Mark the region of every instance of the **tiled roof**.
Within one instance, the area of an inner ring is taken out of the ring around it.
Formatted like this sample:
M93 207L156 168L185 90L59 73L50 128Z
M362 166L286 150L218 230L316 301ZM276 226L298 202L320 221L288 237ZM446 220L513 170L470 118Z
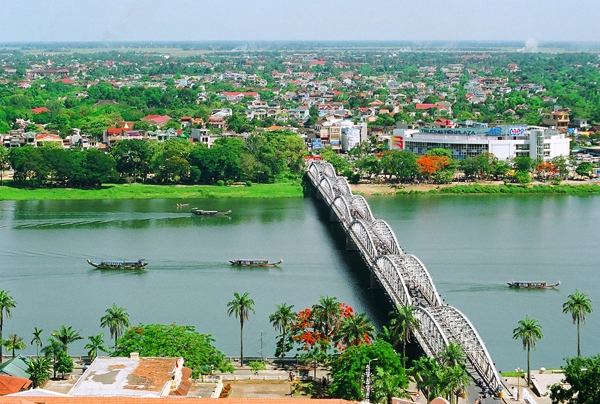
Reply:
M0 396L3 395L15 393L20 391L23 389L27 389L31 384L31 380L25 378L15 377L4 375L0 375Z

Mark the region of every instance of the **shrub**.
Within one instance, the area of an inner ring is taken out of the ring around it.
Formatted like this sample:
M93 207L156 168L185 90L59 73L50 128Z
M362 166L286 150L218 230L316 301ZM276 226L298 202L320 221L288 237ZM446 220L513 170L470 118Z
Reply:
M249 180L247 181L246 181L245 185L249 187L253 185L252 183L253 182Z
M224 186L225 184L226 183L222 180L218 180L217 182L217 186Z
M249 361L249 366L252 372L256 375L258 375L258 372L261 370L266 370L266 366L264 362L262 361L251 361L250 363Z

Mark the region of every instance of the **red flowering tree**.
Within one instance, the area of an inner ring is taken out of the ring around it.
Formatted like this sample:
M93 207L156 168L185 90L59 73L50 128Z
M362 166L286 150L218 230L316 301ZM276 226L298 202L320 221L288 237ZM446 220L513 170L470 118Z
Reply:
M438 171L443 170L450 165L451 161L449 157L447 156L426 155L417 159L417 168L420 174L428 178L429 178L438 172Z

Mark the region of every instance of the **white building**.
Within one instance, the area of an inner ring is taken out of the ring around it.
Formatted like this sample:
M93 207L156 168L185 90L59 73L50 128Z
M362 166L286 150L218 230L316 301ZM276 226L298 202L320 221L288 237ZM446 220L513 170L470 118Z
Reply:
M405 129L394 129L390 145L390 149L411 151L418 155L423 155L428 151L435 148L451 149L453 159L459 159L475 157L481 153L488 152L503 160L526 156L536 159L548 160L558 156L568 156L570 152L570 139L556 129L542 127L522 125L508 125L489 128L485 127L461 128L424 128L419 130Z

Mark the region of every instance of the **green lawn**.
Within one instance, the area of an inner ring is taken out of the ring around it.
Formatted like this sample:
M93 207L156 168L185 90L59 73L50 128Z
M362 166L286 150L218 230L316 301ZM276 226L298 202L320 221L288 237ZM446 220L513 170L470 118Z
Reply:
M254 184L250 186L168 186L133 184L106 185L99 189L90 190L54 188L48 189L36 189L16 188L4 186L0 188L0 200L47 200L52 199L56 200L67 199L149 199L172 198L186 199L197 198L207 198L212 197L216 198L239 197L257 198L274 197L303 197L301 184L285 183L277 183L275 184Z

